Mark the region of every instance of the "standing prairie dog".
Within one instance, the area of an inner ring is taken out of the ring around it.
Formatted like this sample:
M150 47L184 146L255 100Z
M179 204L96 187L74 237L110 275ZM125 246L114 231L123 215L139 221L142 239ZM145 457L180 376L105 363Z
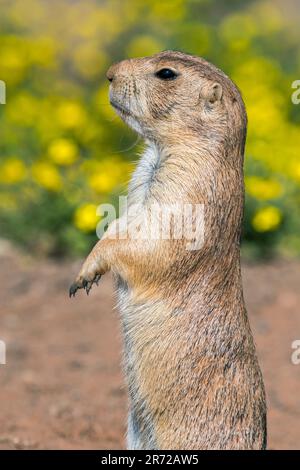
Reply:
M204 236L199 249L187 249L186 240L173 237L152 239L132 237L128 225L120 224L121 237L111 236L117 229L107 231L89 255L69 293L73 296L79 288L89 289L106 272L111 270L114 274L124 337L124 359L129 398L128 449L264 449L266 445L266 408L264 387L243 298L240 267L240 239L244 197L243 160L247 121L244 105L238 89L224 73L202 58L173 51L166 51L150 57L126 60L114 65L108 70L107 77L110 82L110 102L123 120L144 138L147 147L137 166L129 185L128 206L139 205L139 217L147 216L151 204L183 204L202 205L204 209Z

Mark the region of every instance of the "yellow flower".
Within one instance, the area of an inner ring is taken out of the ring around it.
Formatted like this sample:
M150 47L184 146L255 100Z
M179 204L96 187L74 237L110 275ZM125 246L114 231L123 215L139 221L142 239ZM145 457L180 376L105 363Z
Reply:
M99 193L109 193L113 190L119 185L126 182L129 178L129 174L132 169L131 165L113 156L105 158L101 161L97 161L93 160L88 161L82 166L82 170L87 174L88 178L88 182L91 188L95 191Z
M14 123L20 124L23 126L35 126L39 115L40 104L36 98L28 93L22 91L13 97L8 101L7 106L7 115L10 120Z
M39 162L34 164L32 168L33 179L34 178L36 182L48 190L53 191L58 191L62 188L62 183L60 175L56 168L51 164L44 162Z
M115 175L107 173L100 173L98 174L90 176L89 183L91 187L91 188L98 192L109 192L116 187L118 181Z
M276 207L272 206L267 206L258 210L254 216L252 220L252 225L257 232L264 232L273 231L277 229L280 224L282 220L282 214L280 210Z
M2 77L0 77L10 85L15 85L19 83L24 77L26 69L26 59L24 55L24 51L19 48L18 50L14 45L9 45L8 47L1 50L1 73Z
M71 165L77 160L78 156L78 149L76 144L70 139L60 138L53 141L48 150L48 153L51 159L56 163L60 165Z
M275 32L280 31L284 27L285 21L284 16L280 10L277 5L272 4L272 2L262 1L264 2L254 2L251 8L261 35L267 36Z
M24 164L21 159L15 158L11 158L7 160L6 160L0 169L0 179L1 183L8 184L12 184L17 183L21 181L25 178L26 174L26 168Z
M251 196L259 200L268 200L276 198L282 195L282 186L278 181L270 179L264 179L255 176L245 177L246 190Z
M86 116L84 111L82 107L78 103L69 101L71 102L65 102L60 104L58 108L57 113L58 120L60 124L63 128L74 128L79 127L84 124Z
M74 48L73 55L73 61L76 68L83 78L87 79L93 79L98 76L107 64L107 58L104 52L100 50L97 41L88 41Z
M296 181L300 181L300 162L292 162L291 167L291 175Z
M163 48L162 44L152 37L150 36L138 36L130 42L126 52L128 57L139 57L151 55L160 52Z
M222 39L229 42L236 40L245 39L251 39L257 34L258 30L254 15L235 13L224 17L226 19L221 23L220 34Z
M170 2L158 0L147 0L144 2L150 6L149 15L149 20L156 21L168 20L169 21L177 21L184 17L186 9L186 0L174 0Z
M33 42L32 43L29 52L29 59L33 64L37 64L41 66L49 68L55 65L55 56L56 50L58 46L55 43L54 39L50 37L41 37Z
M75 212L74 217L74 225L80 230L85 232L89 232L94 231L99 221L99 216L96 215L97 206L91 203L87 203L78 207Z

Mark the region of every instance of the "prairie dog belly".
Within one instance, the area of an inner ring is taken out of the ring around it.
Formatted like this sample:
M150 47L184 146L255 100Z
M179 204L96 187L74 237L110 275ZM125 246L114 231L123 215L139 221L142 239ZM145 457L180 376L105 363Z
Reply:
M144 396L144 393L140 386L140 374L138 373L139 365L139 355L136 347L136 343L139 326L143 323L143 316L145 320L150 312L147 312L147 304L136 305L132 300L132 294L126 282L117 275L116 282L117 299L123 333L123 366L127 384L129 399L129 407L127 437L127 449L157 449L153 419L151 411Z
M128 189L128 205L136 204L143 205L149 195L149 190L153 181L160 164L160 155L158 151L154 145L152 145L147 148L135 170L130 181Z

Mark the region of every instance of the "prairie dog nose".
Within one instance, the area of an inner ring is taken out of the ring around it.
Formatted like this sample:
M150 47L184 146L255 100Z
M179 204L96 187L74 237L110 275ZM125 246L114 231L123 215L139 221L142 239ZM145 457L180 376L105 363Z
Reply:
M111 82L112 82L115 76L116 68L117 68L117 64L113 64L115 65L110 66L106 74L107 79Z
M131 61L129 60L123 60L123 61L113 64L108 70L106 74L107 79L111 82L117 78L120 77L126 77L132 72Z
M126 61L121 61L123 62L116 63L111 66L110 67L107 72L106 75L108 80L111 82L116 79L119 75L125 75L126 71L126 67L123 66L126 64L122 64ZM122 72L123 70L123 74Z

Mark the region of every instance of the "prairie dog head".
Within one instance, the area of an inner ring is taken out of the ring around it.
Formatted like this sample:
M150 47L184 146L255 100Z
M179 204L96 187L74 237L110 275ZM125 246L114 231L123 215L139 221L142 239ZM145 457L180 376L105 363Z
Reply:
M222 140L230 138L230 134L241 141L245 138L246 118L244 106L239 91L230 79L220 70L202 58L174 51L167 51L148 57L125 60L111 66L107 73L107 77L110 82L110 100L112 105L123 120L131 127L144 137L162 144L167 140L179 140L190 135L196 135L201 139L213 139Z

